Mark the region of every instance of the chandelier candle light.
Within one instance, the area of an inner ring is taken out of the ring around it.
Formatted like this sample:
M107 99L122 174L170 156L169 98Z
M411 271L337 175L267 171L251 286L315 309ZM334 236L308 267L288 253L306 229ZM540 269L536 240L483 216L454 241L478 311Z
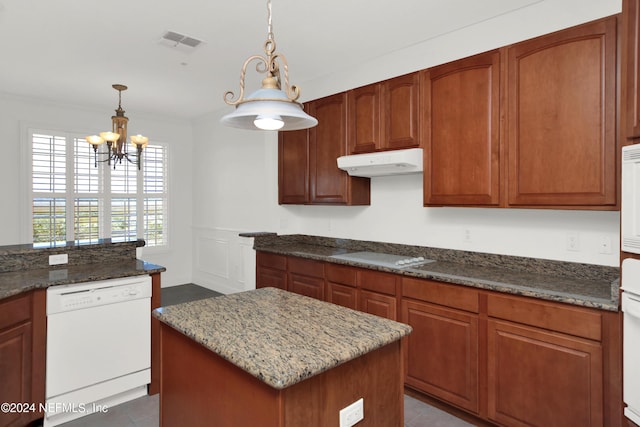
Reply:
M235 106L235 110L222 118L221 122L226 125L238 128L254 130L296 130L309 128L317 125L318 121L313 117L305 113L302 105L297 100L301 93L297 86L289 84L288 65L284 55L276 52L276 45L272 28L271 0L267 0L268 18L268 30L267 39L264 44L265 56L254 55L245 60L242 68L240 80L240 92L238 98L234 100L235 94L228 90L224 96L225 102L229 105ZM246 67L254 60L258 61L256 68L256 72L266 74L261 88L245 98L244 93ZM284 76L284 90L282 89L281 68Z
M107 161L110 166L112 161L114 169L117 163L122 163L123 158L131 163L135 163L130 158L127 149L127 130L128 118L124 115L125 111L121 108L121 95L122 91L127 90L127 86L120 84L114 84L111 86L119 92L119 102L118 107L115 111L116 115L112 117L112 131L102 132L98 135L92 135L85 138L87 142L93 146L95 168L97 165L98 147L105 142L107 143L107 152L99 154L108 156L105 160L99 160L102 162ZM148 144L148 138L141 135L135 135L130 137L131 142L137 150L136 162L139 171L141 168L142 151Z

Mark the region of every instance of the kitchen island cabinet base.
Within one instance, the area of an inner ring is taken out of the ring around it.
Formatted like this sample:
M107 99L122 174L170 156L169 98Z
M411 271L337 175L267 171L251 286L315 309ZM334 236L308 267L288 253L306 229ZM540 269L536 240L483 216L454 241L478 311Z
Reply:
M364 419L358 423L358 427L400 427L404 425L404 412L402 374L401 342L397 341L284 389L275 389L256 378L167 325L161 323L161 362L160 427L183 425L193 427L214 425L218 427L246 425L258 425L264 427L316 426L339 425L339 411L360 398L364 399Z

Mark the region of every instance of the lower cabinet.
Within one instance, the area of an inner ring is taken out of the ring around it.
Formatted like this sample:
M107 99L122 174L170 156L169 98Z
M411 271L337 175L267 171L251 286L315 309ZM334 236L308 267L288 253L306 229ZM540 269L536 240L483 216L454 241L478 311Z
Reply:
M287 282L287 287L289 291L317 299L321 300L325 300L325 293L324 264L321 262L293 257L287 258L287 269L288 273Z
M287 278L286 263L287 257L282 255L272 254L258 251L256 254L256 288L271 287L287 290Z
M619 313L599 310L372 270L288 256L277 255L268 266L258 251L257 273L258 287L273 286L274 277L285 277L287 290L409 324L414 331L403 340L405 385L497 425L511 427L622 426L621 331Z
M362 269L358 269L357 274L357 282L359 290L358 310L362 311L392 320L398 320L397 295L399 294L399 290L401 279L399 275L371 270Z
M427 303L404 300L402 304L402 320L413 327L413 331L406 340L405 354L406 372L406 384L474 413L478 414L478 319L477 315Z
M604 419L604 374L603 327L605 320L600 311L492 293L487 296L487 354L488 418L503 425L514 426L596 426L609 425Z
M543 426L547 427L584 426L603 426L603 353L601 344L583 339L497 320L488 320L488 418L501 424L511 426Z
M37 290L4 300L0 304L0 402L20 404L28 403L34 406L27 408L16 408L12 410L0 412L0 426L7 427L22 427L43 416L40 406L44 401L46 328L45 323L45 290Z

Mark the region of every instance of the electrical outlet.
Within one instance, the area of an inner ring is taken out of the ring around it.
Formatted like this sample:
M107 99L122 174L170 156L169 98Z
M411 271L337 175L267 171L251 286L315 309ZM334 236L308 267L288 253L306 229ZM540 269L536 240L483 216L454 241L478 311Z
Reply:
M579 236L578 232L569 232L567 233L566 242L566 249L569 251L580 251L580 243Z
M363 402L363 398L361 398L348 406L339 411L339 416L340 420L339 427L350 427L354 425L360 421L364 419Z
M611 237L608 235L602 235L601 237L600 235L599 246L599 253L602 254L612 254L612 244Z
M54 265L67 264L68 262L68 254L57 254L55 255L50 255L49 258L49 264L50 266Z
M466 243L471 243L472 241L472 234L470 229L466 229L466 227L463 231L463 241Z

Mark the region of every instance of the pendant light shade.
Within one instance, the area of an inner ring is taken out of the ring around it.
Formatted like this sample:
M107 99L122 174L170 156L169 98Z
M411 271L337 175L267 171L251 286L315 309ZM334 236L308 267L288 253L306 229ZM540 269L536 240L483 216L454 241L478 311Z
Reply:
M243 64L240 81L240 92L238 98L234 99L235 95L232 91L225 92L224 99L227 104L235 106L235 110L222 118L221 122L228 126L251 130L296 130L309 128L317 125L318 121L304 112L303 107L297 100L300 94L299 88L294 85L289 85L288 74L288 65L285 56L275 52L276 46L272 30L271 17L271 1L267 0L268 16L268 37L264 44L265 56L254 55L248 58ZM254 60L258 62L255 69L261 73L265 73L266 77L262 81L262 87L247 97L244 97L245 78L247 66ZM282 83L280 69L282 68L284 77L284 90Z
M290 101L284 91L277 89L262 89L258 90L252 94L232 112L224 116L220 121L225 125L237 128L259 130L296 130L309 128L317 125L317 119L305 113L300 103Z

